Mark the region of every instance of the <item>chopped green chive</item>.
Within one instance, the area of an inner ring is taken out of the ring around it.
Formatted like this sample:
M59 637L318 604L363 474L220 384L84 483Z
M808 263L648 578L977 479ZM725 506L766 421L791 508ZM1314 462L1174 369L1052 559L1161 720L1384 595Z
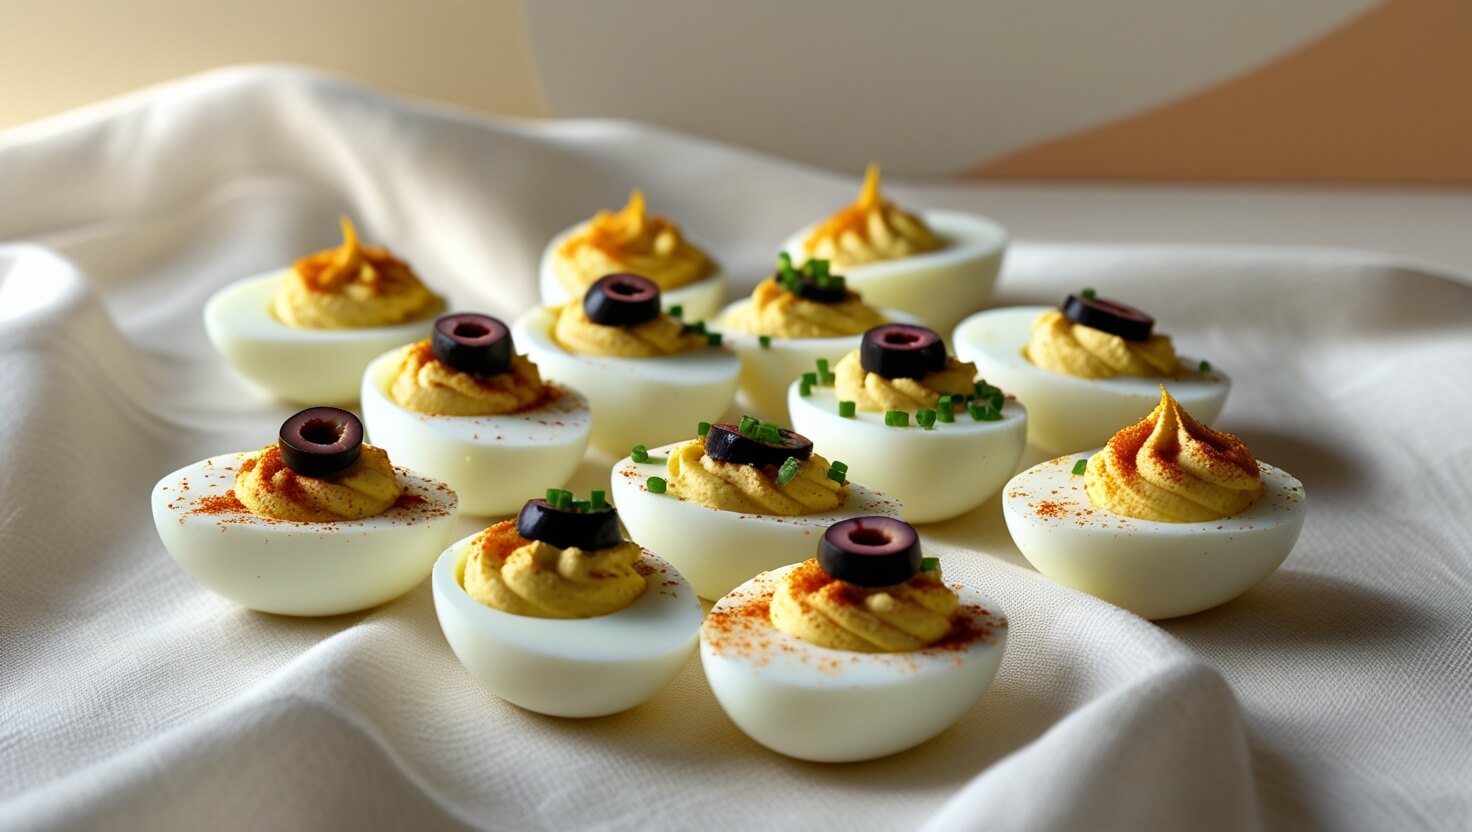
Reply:
M588 513L592 508L591 501L585 500L573 500L570 507L575 511Z
M940 561L938 557L922 557L920 568L922 572L937 571L940 566Z
M846 475L848 471L848 467L845 463L835 460L830 465L829 470L827 475L829 479L834 481L842 486L846 481Z
M1210 362L1206 360L1202 360L1199 364L1199 371L1204 373L1211 372L1212 366Z
M800 397L810 397L812 392L812 384L805 379L800 381L799 388Z
M756 437L758 441L769 444L776 444L781 442L781 435L780 430L776 424L762 422L758 427Z
M758 338L759 347L763 349L770 349L772 342L772 338L767 335L760 335Z
M679 304L676 304L669 307L668 312L669 315L675 318L681 318L683 315L683 306Z
M985 404L977 402L973 402L969 408L969 412L973 419L977 421L997 421L1003 418L1000 410L989 403Z
M590 506L593 511L602 511L607 507L606 498L606 492L603 490L592 490L590 493Z
M954 410L954 399L949 395L944 395L939 398L936 409L938 421L945 423L952 423L955 421Z
M926 430L933 430L937 417L937 411L929 408L923 408L916 412L915 416L917 424Z
M885 425L893 427L906 427L909 423L909 415L907 411L891 410L886 412L885 417Z
M709 432L711 427L711 423L704 421L698 422L697 433L699 437L705 437Z
M843 400L838 402L838 414L844 418L854 418L856 414L856 402L852 401Z
M1081 293L1081 297L1087 300L1092 300L1096 298L1097 294L1093 288L1084 288Z
M722 345L723 336L722 333L716 332L709 332L705 334L709 345L718 347Z
M779 469L776 479L778 485L784 486L790 483L797 475L800 469L801 463L794 457L789 456Z
M759 420L748 415L743 415L738 425L738 431L741 435L749 438L753 436L760 424Z
M821 278L829 276L830 268L830 264L828 260L814 259L809 259L805 265L806 270L812 275L817 278Z
M1075 475L1083 475L1086 471L1088 459L1084 458L1078 460L1072 468L1072 473Z
M646 485L650 493L659 494L663 494L666 492L667 484L666 480L658 476L648 478Z
M816 365L817 371L820 377L829 372L829 360L825 358L818 358L816 361Z
M790 254L784 251L779 253L778 258L780 267L789 269L792 268L792 263Z
M640 444L632 447L630 455L632 460L637 463L646 463L651 461L645 445Z
M569 509L572 505L572 492L560 489L548 489L546 493L546 500L554 509L565 510Z
M811 385L818 385L818 374L815 372L805 372L800 377L802 382Z

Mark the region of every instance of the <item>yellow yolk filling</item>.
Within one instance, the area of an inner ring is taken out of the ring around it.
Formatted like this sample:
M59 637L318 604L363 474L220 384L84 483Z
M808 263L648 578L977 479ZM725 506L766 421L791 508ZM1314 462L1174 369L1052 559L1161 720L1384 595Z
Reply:
M834 367L836 396L841 400L855 401L857 410L873 412L894 410L913 411L923 408L934 408L942 395L964 396L973 392L977 369L973 362L961 362L953 357L948 358L947 366L922 378L887 378L867 371L863 368L858 350L853 350Z
M945 242L931 231L921 219L900 209L881 195L879 166L870 164L860 195L854 203L834 214L815 229L804 242L804 250L809 257L828 260L832 269L837 270L934 251L945 247Z
M1034 323L1029 342L1024 349L1025 357L1035 365L1049 371L1078 378L1101 379L1122 375L1141 376L1169 376L1178 373L1180 365L1169 336L1156 334L1143 341L1131 341L1097 329L1072 322L1059 310L1050 310L1039 317Z
M527 540L516 532L515 519L497 523L478 536L463 571L462 585L470 596L481 603L507 613L538 618L565 619L587 618L611 614L629 606L646 590L647 580L637 567L642 557L642 548L628 541L602 549L559 548L541 541Z
M459 371L439 360L426 339L406 349L389 385L388 396L402 407L416 412L456 416L484 416L514 413L532 408L545 400L547 392L536 365L523 355L514 355L508 371L496 375L482 376Z
M715 509L752 514L787 516L808 515L833 511L845 503L849 488L828 478L828 460L814 453L802 462L797 475L784 486L777 483L774 471L759 469L753 466L719 461L706 456L703 441L694 441L678 447L670 453L667 465L669 473L668 491L681 499Z
M666 314L661 314L645 322L628 326L611 326L594 323L587 315L580 300L565 304L558 313L553 335L555 341L567 351L574 354L637 358L660 357L706 346L708 342L705 337L686 331L683 323Z
M554 252L553 269L569 295L580 296L592 283L609 274L624 272L636 273L651 279L664 291L681 287L714 275L719 268L711 258L684 238L679 227L666 217L647 214L643 194L635 189L624 209L617 212L601 211L566 238Z
M836 580L825 573L813 558L786 574L771 600L770 621L782 632L818 646L861 652L898 652L922 649L946 637L959 604L958 595L944 584L939 569L920 573L903 584L878 588L861 587Z
M403 492L386 452L379 448L364 444L356 461L346 469L323 477L310 477L299 474L285 465L278 445L272 444L242 462L236 476L234 489L237 497L253 514L274 519L299 522L330 522L362 519L380 514L392 507Z
M408 266L383 247L360 245L354 225L345 216L341 220L344 241L340 247L315 253L298 260L273 297L271 311L278 320L289 327L311 329L337 329L388 326L433 315L444 307L443 299L428 290Z
M861 334L871 328L885 323L886 319L876 310L865 304L859 294L851 291L843 301L836 303L823 303L803 298L781 287L775 278L769 278L757 286L742 314L732 319L729 325L746 333L788 339L838 337Z

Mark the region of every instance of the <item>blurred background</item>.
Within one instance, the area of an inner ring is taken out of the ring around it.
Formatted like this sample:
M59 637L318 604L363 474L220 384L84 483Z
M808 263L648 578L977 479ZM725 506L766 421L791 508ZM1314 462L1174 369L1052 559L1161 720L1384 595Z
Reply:
M836 169L854 171L873 158L895 173L986 178L1472 184L1472 2L1462 0L1244 0L1222 3L1169 0L1080 0L901 3L824 0L749 0L741 4L671 0L423 0L220 0L209 2L170 0L0 0L7 36L0 58L0 128L210 68L239 63L284 62L321 68L395 93L512 117L618 116L659 124Z

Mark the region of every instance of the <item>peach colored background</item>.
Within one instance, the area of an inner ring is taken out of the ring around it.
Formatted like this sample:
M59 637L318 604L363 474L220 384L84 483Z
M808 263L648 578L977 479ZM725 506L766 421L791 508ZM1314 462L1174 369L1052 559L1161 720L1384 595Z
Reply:
M1472 3L1467 0L1378 0L1365 12L1235 75L1134 112L1117 112L995 154L978 147L973 162L944 170L984 178L1331 181L1472 185ZM168 0L59 0L49 3L0 0L7 37L0 53L0 127L15 124L218 65L261 61L299 63L334 71L398 93L511 116L626 115L739 142L749 137L714 112L703 115L684 106L673 124L633 86L623 103L604 97L614 111L589 113L544 97L541 81L567 59L558 53L555 32L528 35L528 10L517 0L313 0L221 0L215 3ZM846 156L887 159L882 143L836 129L805 137L780 135L759 148L847 170L852 159L823 159L821 142L848 142ZM649 20L667 11L659 0L640 0L619 7L627 32L649 30ZM530 8L532 16L569 25L567 8L548 3ZM668 25L706 28L713 13L692 9ZM1251 23L1266 37L1275 15L1260 13ZM732 95L703 96L711 107L734 107ZM894 172L942 173L893 163ZM984 19L1004 21L1000 7L986 10ZM993 125L1010 116L1002 111L988 116ZM740 12L749 18L763 10L747 6ZM898 67L898 52L881 57ZM741 21L760 29L762 19ZM597 36L618 40L617 30Z

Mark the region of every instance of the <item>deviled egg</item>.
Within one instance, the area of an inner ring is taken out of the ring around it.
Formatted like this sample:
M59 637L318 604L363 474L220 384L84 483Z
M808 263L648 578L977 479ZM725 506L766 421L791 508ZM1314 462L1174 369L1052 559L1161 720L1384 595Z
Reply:
M1117 432L1101 450L1059 457L1018 474L1004 489L1003 510L1007 526L1020 551L1042 574L1152 620L1191 614L1223 603L1246 591L1276 569L1288 555L1302 530L1307 499L1301 482L1282 470L1258 461L1240 439L1197 422L1162 385L1158 406L1142 420Z
M1095 296L1091 289L1068 297L1060 308L1033 306L992 309L969 317L953 332L954 351L964 360L973 361L984 376L1015 394L1030 409L1029 442L1050 453L1064 453L1103 445L1118 425L1133 422L1149 411L1157 398L1158 387L1163 381L1177 399L1210 422L1220 414L1230 389L1230 377L1207 361L1186 359L1175 353L1170 337L1153 331L1155 319L1135 308Z
M831 462L813 452L813 443L803 436L748 416L739 423L700 423L696 440L648 449L636 445L633 454L613 465L611 491L630 533L679 568L702 598L715 599L759 572L798 561L808 556L823 530L838 520L860 514L897 516L902 508L897 500L847 479L848 466L838 459Z
M845 273L850 287L862 293L869 303L910 313L926 324L948 332L966 314L982 307L992 295L1008 240L1005 229L985 217L957 211L925 211L917 215L906 212L881 195L879 166L870 164L858 200L825 220L805 227L789 238L782 247L797 263L813 258L828 260L832 269Z
M844 276L830 274L828 261L810 260L797 268L785 251L780 255L777 273L757 286L751 296L727 306L714 325L723 332L724 343L738 354L742 363L740 393L745 409L763 418L788 421L786 394L790 384L822 360L835 363L845 354L858 346L860 336L868 329L887 322L915 323L915 318L904 313L869 307L858 293L847 288Z
M593 419L587 400L575 390L543 380L536 364L523 355L517 355L509 329L502 321L487 315L464 313L443 316L434 323L432 338L389 351L374 360L363 375L361 393L363 416L373 441L393 448L396 456L414 468L445 481L460 494L464 512L477 515L503 515L514 511L527 499L527 481L566 483L580 464L587 447Z
M796 431L823 438L824 447L864 473L867 482L902 501L909 522L931 522L955 517L978 506L997 493L1015 471L1024 449L1030 411L985 381L976 381L976 367L947 355L944 344L933 330L913 325L893 324L874 328L863 335L860 346L844 357L830 373L825 362L790 386L787 401Z
M714 315L725 301L727 279L716 262L684 236L679 226L666 217L647 213L643 193L634 189L626 206L618 212L599 211L593 218L559 233L546 247L540 262L539 283L543 305L560 306L581 297L594 282L608 274L626 272L641 274L657 283L666 307L681 306L689 320L702 320Z
M290 269L275 271L233 283L211 296L204 307L205 328L213 345L234 369L279 397L293 402L350 402L356 399L363 370L374 357L390 348L427 334L434 317L444 308L444 300L426 288L408 265L380 246L361 246L351 221L342 218L343 242L339 248L318 252L298 260Z
M593 717L619 712L645 702L667 686L693 655L704 610L694 592L675 568L621 535L616 511L604 501L604 491L594 491L587 502L573 502L569 492L551 489L546 498L527 502L516 519L503 521L448 548L436 563L432 585L436 610L447 641L466 669L493 693L525 709L561 717Z
M1001 609L982 593L960 584L945 584L937 558L922 558L918 534L904 522L885 517L860 517L838 522L822 533L816 558L760 574L717 601L701 629L701 658L712 692L731 719L753 740L784 755L820 762L843 762L876 758L908 749L944 731L975 705L992 682L1002 659L1008 628Z
M259 451L217 455L162 477L152 492L152 513L159 536L170 555L204 588L249 609L288 615L315 616L342 614L375 606L403 594L423 580L451 536L457 514L457 497L445 484L391 464L385 451L363 443L363 426L353 414L328 406L300 411L283 424L278 442Z
M721 336L684 323L661 310L659 288L652 280L636 274L610 274L595 282L580 299L557 308L538 308L520 317L513 326L516 338L549 379L567 383L586 394L594 411L592 444L606 451L623 454L635 443L658 444L686 435L690 424L723 416L732 403L739 380L741 361L734 353L721 347Z

